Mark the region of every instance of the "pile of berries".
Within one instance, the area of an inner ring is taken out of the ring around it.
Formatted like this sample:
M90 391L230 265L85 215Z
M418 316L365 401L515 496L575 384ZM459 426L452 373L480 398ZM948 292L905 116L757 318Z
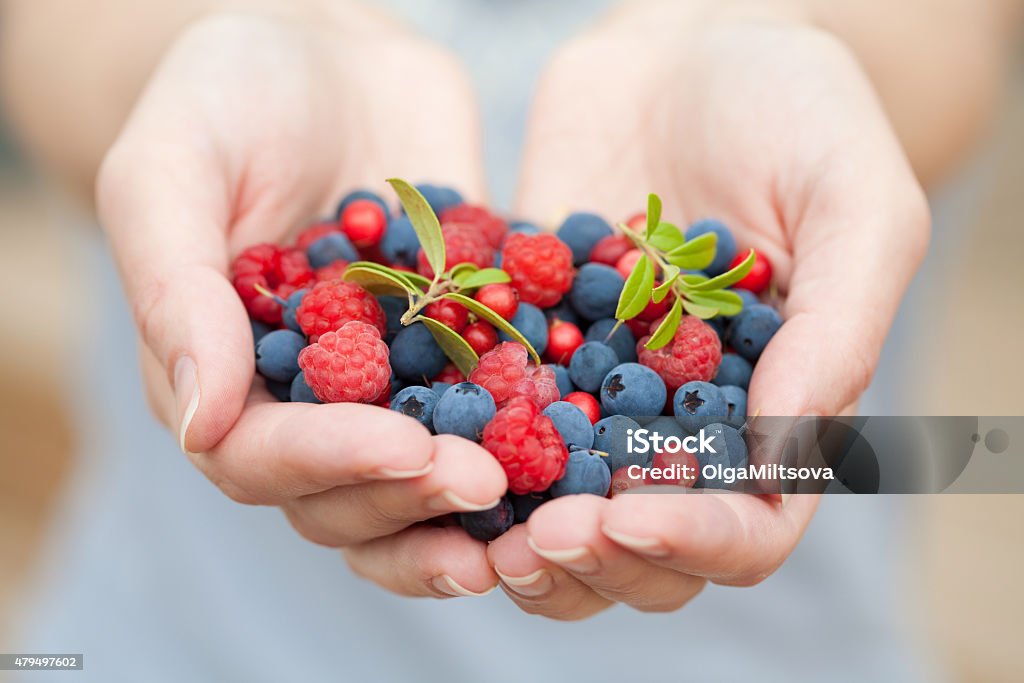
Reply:
M376 293L344 275L350 262L372 262L426 282L435 275L409 215L370 191L355 191L342 200L335 217L306 228L291 247L263 243L246 249L232 262L232 280L251 317L257 369L270 393L280 401L372 403L408 415L436 434L453 434L478 442L500 462L508 477L509 493L494 510L459 515L460 524L474 537L491 541L552 497L584 493L607 496L648 484L725 488L724 482L703 479L699 468L710 463L742 467L748 459L742 430L748 410L746 393L755 364L782 321L778 313L759 299L771 283L771 266L759 253L748 273L731 287L744 304L732 317L683 315L668 343L652 350L647 343L670 312L668 300L649 301L640 313L623 322L614 319L625 284L642 255L634 242L597 215L573 212L553 234L527 222L509 222L485 208L465 203L459 193L446 187L420 185L416 188L439 220L449 270L468 263L476 269L502 269L501 280L464 291L473 307L443 297L426 303L422 313L461 337L479 358L466 377L448 357L434 330L409 318L410 299ZM715 455L652 449L641 455L628 447L629 435L643 428L654 434L682 439L701 431L722 437ZM701 275L713 279L744 259L731 232L720 221L703 220L686 229L685 239L715 233L715 256ZM630 477L630 466L662 468L675 464L695 466L695 478ZM512 325L518 338L479 314L478 303ZM627 222L630 228L646 220L643 213ZM534 363L533 350L547 362Z

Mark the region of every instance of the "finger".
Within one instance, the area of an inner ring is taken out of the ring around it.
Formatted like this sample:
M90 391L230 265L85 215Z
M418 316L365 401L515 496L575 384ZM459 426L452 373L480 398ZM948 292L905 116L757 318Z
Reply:
M782 505L747 494L693 492L666 494L629 494L617 496L604 507L600 521L602 532L613 542L660 566L729 585L754 585L773 573L795 548L817 505L818 496L797 494Z
M397 594L413 597L477 597L488 594L496 587L498 579L486 559L486 544L473 539L459 527L437 527L424 524L412 527L404 531L345 549L344 556L353 570L359 575Z
M308 539L323 545L342 547L397 532L413 524L445 513L482 511L496 507L507 488L507 479L501 466L491 454L466 439L446 435L433 438L434 448L433 467L427 475L413 479L398 481L380 481L356 486L340 487L296 499L285 504L284 509L293 525Z
M613 604L611 600L598 594L558 565L539 556L529 545L526 525L519 523L487 547L487 555L501 581L501 587L512 600L525 612L563 621L571 621L587 618L604 610Z

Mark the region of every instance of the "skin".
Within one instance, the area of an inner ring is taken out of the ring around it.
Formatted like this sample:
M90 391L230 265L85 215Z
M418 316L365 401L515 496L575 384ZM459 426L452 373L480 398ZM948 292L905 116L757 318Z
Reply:
M369 406L276 404L253 383L252 340L243 309L225 275L231 257L250 243L283 239L355 185L379 189L384 176L443 179L483 202L479 125L466 77L450 56L374 13L346 3L151 3L135 11L133 31L154 39L139 42L137 60L95 46L118 44L111 25L83 17L69 26L94 37L81 61L39 50L54 23L61 26L75 3L9 2L3 20L7 101L35 157L75 186L96 185L97 213L110 239L139 328L143 365L153 411L178 435L191 461L230 497L246 504L279 505L300 534L314 542L341 548L354 571L397 594L440 597L481 594L499 584L523 610L558 619L584 619L618 601L648 612L678 609L707 582L751 586L772 573L795 547L818 502L805 494L785 501L741 495L574 497L555 500L488 547L458 530L424 521L441 513L489 506L505 491L505 475L486 451L457 438L432 436L411 419ZM1000 29L1019 13L1019 2L965 3L949 0L940 13L933 4L847 3L638 2L617 10L557 52L539 83L525 151L518 214L545 218L577 206L624 218L655 190L677 223L718 215L771 260L781 287L787 323L767 349L751 384L750 407L767 415L836 414L854 403L868 383L900 297L927 248L929 218L920 182L939 178L965 153L991 105L1009 32ZM61 75L57 95L82 106L90 125L75 128L60 118L76 108L49 106L25 73ZM882 22L917 26L919 61L904 59L895 40L878 39L868 29ZM953 35L976 57L939 80L929 77L934 65L956 62ZM975 98L942 99L956 84L972 85ZM106 87L112 98L85 97Z

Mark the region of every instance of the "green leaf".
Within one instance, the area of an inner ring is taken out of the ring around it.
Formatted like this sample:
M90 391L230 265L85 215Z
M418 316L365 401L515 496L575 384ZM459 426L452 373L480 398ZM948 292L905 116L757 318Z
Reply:
M649 245L662 252L670 252L684 245L685 238L677 226L669 223L660 223L653 232L647 239Z
M696 317L703 319L709 319L715 317L718 313L718 308L701 305L688 300L683 300L682 304L687 313Z
M478 266L469 262L463 262L454 266L449 273L449 277L455 282L458 283L458 278L463 277L478 270Z
M699 270L705 268L712 263L717 251L717 235L713 233L705 233L668 251L666 258L670 263L684 269Z
M658 195L651 193L648 198L648 206L647 213L646 238L649 239L654 231L660 223L662 210L662 203Z
M394 294L407 295L421 292L407 280L399 276L398 272L389 272L364 266L360 261L346 267L342 280L358 283L370 292L377 294Z
M476 289L488 284L503 283L509 282L511 278L505 271L497 268L486 268L473 272L459 275L454 281L461 289Z
M645 347L649 349L654 350L664 347L672 340L680 324L682 313L682 298L676 297L672 307L646 344Z
M487 306L465 295L453 292L444 293L443 298L460 303L479 317L487 321L519 343L525 346L537 365L541 364L540 356L530 343L513 325Z
M359 261L349 264L349 268L356 267L363 269L376 271L384 274L388 276L395 277L400 279L415 291L418 289L425 291L429 288L431 281L415 272L397 270L381 264L369 261Z
M423 252L435 275L435 282L440 276L446 267L446 257L445 246L441 229L438 219L428 203L419 191L405 180L393 178L387 181L396 192L420 242Z
M717 309L719 315L728 316L733 316L738 314L742 309L743 304L741 298L735 292L727 290L717 290L706 292L695 291L687 292L686 298L695 304Z
M741 263L731 270L723 274L692 286L693 290L702 292L725 289L742 280L751 270L757 256L752 248L746 257Z
M614 318L621 320L628 320L642 312L651 299L655 274L653 265L647 255L643 255L637 262L626 281L620 296Z
M421 322L428 328L435 340L447 356L467 378L477 366L479 359L476 353L464 338L449 327L438 321L421 315L414 318L413 322Z
M661 303L666 297L671 290L680 272L678 267L670 264L664 270L662 283L654 289L652 300L656 303Z

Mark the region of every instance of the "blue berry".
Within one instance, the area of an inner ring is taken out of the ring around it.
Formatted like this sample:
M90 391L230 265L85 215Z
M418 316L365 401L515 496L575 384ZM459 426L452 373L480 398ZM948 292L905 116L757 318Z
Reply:
M629 452L628 447L630 430L634 431L641 429L641 425L634 420L624 415L613 415L602 419L594 425L594 438L593 449L607 454L603 459L611 474L622 467L634 464L645 465L645 455Z
M435 408L440 399L439 395L431 389L423 386L411 386L403 389L395 395L390 404L390 409L415 419L429 429L433 429L433 416Z
M720 316L715 317L704 321L706 323L713 329L718 337L720 342L724 343L727 325L727 319Z
M307 256L311 267L320 268L340 260L351 262L359 260L358 253L346 235L339 233L332 233L319 239L307 248Z
M672 416L660 416L643 427L651 433L647 436L649 441L655 434L664 439L671 437L675 437L681 440L690 435ZM650 465L656 452L652 448L651 451L645 454L647 459L647 464Z
M394 296L378 296L377 298L385 314L386 322L386 331L384 339L386 343L390 345L402 327L401 318L408 308L408 302L405 298Z
M420 243L415 231L408 217L403 215L390 219L380 244L381 253L392 264L415 267L417 263L417 256L420 249Z
M451 187L423 183L416 185L416 189L421 193L436 215L440 215L444 210L464 203L464 200L460 193Z
M355 201L364 199L374 201L381 207L386 217L389 213L389 209L385 201L377 194L368 190L356 190L345 195L338 205L336 212L336 219L340 220L342 214L349 204Z
M753 371L753 367L749 361L735 353L730 352L722 354L722 359L712 383L720 386L733 385L747 390Z
M745 289L731 289L730 291L738 295L742 302L742 310L746 310L751 307L760 303L757 295L750 291ZM736 316L727 316L731 318Z
M691 434L695 434L702 428L708 424L719 421L728 414L728 408L724 397L719 387L706 382L694 381L681 385L675 394L673 402L674 414L679 424Z
M572 308L567 299L563 299L561 302L555 306L544 310L549 323L558 320L574 324L579 325L580 321L579 315Z
M453 385L451 383L438 381L432 383L431 386L432 390L440 397Z
M587 263L580 268L569 294L570 303L579 315L588 320L597 320L614 316L619 298L625 281L615 268L603 264Z
M743 438L738 431L730 426L719 423L711 423L704 428L705 436L710 438L711 446L716 450L715 454L699 451L695 454L699 464L699 474L696 486L705 488L724 489L734 488L737 483L729 484L723 478L716 477L705 478L703 470L706 465L711 465L724 468L739 468L746 467L749 461L747 448Z
M296 319L296 311L308 290L304 288L296 291L287 297L285 303L282 307L282 321L288 329L300 334L304 334Z
M545 502L551 498L550 494L547 492L536 493L532 492L525 494L509 494L508 497L514 509L514 519L515 523L525 523L533 512Z
M728 330L727 339L728 344L739 354L751 362L755 363L771 339L782 325L782 318L772 307L762 304L756 304L744 310L734 318Z
M305 337L290 330L275 330L262 337L256 345L256 367L259 373L266 378L277 382L288 383L290 392L290 383L300 370L298 363L299 352L307 345Z
M429 331L422 323L413 323L399 331L391 345L390 360L392 369L398 377L411 381L422 381L438 375L447 363L447 357L438 345Z
M403 389L406 385L404 381L393 373L392 371L390 379L391 386L389 396L394 396Z
M496 507L484 511L464 513L459 513L458 517L459 523L470 536L479 541L489 542L499 537L514 525L515 519L515 512L511 503L507 497L503 497Z
M637 363L624 363L613 368L605 377L601 387L600 396L602 406L611 414L626 415L640 421L648 421L661 414L666 402L667 391L663 380L651 369Z
M509 226L509 233L521 233L529 235L541 234L541 229L535 224L525 221L512 221Z
M573 450L569 455L564 475L553 483L550 489L553 497L577 494L591 494L603 497L607 495L611 481L611 472L601 456L592 454L586 450Z
M615 351L620 363L637 362L636 339L629 327L621 324L610 337L608 336L618 323L614 318L604 318L593 323L584 335L585 341L600 341L606 343Z
M725 423L739 428L746 422L747 412L747 393L742 387L731 385L723 385L720 388L722 394L725 399L727 408Z
M572 252L574 265L579 266L587 262L593 248L600 239L613 234L612 227L601 217L592 213L579 212L569 215L557 231L557 236L571 248Z
M685 237L687 241L707 233L715 233L717 237L717 246L715 258L710 265L706 268L707 274L713 277L725 273L728 269L737 252L737 246L735 238L732 233L722 222L712 219L704 219L693 224L686 230Z
M300 371L293 380L290 386L290 402L299 402L319 404L322 403L305 381L304 372Z
M440 397L433 413L433 426L437 434L454 434L477 442L481 441L483 429L496 413L495 401L489 392L479 385L469 382L462 382L453 386Z
M583 344L575 351L571 359L569 369L569 375L573 383L583 391L594 393L599 390L605 377L619 362L616 352L608 345L599 341L590 341Z
M561 397L564 397L570 393L574 392L576 388L571 381L568 370L565 366L557 364L548 364L548 367L552 368L555 374L556 382Z
M287 382L278 382L268 379L265 380L267 389L275 399L281 402L289 402L291 399L291 383Z
M520 302L516 313L510 322L530 343L538 354L543 354L547 347L548 341L548 327L547 320L543 312L535 306L524 302ZM510 341L513 339L504 332L499 331L499 337L501 341Z
M594 439L594 431L593 426L582 410L573 404L563 401L556 401L543 410L543 414L550 418L567 448L574 446L589 450L593 445Z
M250 320L250 323L253 337L254 345L263 337L271 332L274 328L267 324L256 320Z

